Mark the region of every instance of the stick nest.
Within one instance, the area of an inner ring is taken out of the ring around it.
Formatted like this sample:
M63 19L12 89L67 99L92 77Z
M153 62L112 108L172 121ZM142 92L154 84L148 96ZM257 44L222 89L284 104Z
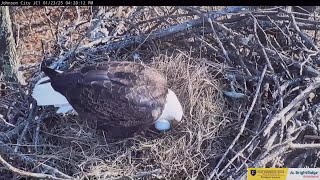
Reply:
M20 51L20 57L25 64L21 69L25 72L28 85L22 85L6 82L0 98L1 125L0 144L1 163L7 168L1 170L1 177L8 178L27 176L60 179L191 179L205 178L210 179L245 178L247 167L318 167L319 142L319 99L317 91L320 85L318 65L319 61L319 47L317 33L320 23L318 16L314 15L308 19L299 17L299 13L292 13L280 8L274 8L255 11L246 10L236 7L210 9L205 7L46 7L16 7L11 10L16 12L14 18L15 24L23 23L24 17L34 17L23 12L36 12L39 21L43 23L41 31L47 35L38 43L33 44L35 55L32 57L23 51L28 45L28 38L42 37L40 32L21 35L17 45ZM39 70L38 62L43 59L50 61L52 68L63 70L110 60L128 60L147 64L163 73L168 79L169 86L178 95L184 109L183 121L177 128L165 133L156 133L151 136L141 136L114 142L107 142L103 133L92 128L92 122L86 122L73 115L64 116L56 115L54 107L38 107L30 95L35 82L43 75Z

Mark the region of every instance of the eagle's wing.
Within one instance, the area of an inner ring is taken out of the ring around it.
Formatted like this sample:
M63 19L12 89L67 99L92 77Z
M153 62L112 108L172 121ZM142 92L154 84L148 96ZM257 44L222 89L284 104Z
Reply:
M123 127L141 127L151 125L160 115L162 111L168 91L167 83L165 78L161 74L154 70L141 64L129 62L107 62L109 63L100 64L93 66L87 66L72 72L60 74L51 82L53 88L65 96L73 107L80 115L87 116L87 118L94 118L98 120L98 126Z

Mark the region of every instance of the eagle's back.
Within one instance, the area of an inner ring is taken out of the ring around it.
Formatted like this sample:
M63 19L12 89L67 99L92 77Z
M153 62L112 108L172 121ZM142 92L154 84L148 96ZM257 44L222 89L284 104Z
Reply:
M168 89L166 80L163 75L152 69L141 64L130 62L109 62L92 66L88 66L68 72L57 75L51 82L52 87L57 91L64 95L72 106L78 112L80 116L89 120L97 120L97 127L105 130L111 136L119 137L132 135L134 133L148 128L160 115L164 106Z

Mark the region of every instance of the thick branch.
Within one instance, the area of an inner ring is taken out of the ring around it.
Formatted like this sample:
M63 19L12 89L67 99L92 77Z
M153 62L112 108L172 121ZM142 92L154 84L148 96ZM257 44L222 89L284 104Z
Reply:
M17 59L15 43L12 30L12 25L10 17L9 8L8 6L4 6L0 7L0 20L1 18L0 27L0 73L0 78L2 78L6 81L13 82L18 82L21 84L25 84L24 80L22 77L22 73L18 70L19 66L19 62Z

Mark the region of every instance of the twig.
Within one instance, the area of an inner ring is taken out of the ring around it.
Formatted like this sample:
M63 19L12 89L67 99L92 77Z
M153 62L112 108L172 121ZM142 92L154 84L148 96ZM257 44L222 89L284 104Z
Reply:
M305 34L301 32L300 28L297 26L295 18L291 12L290 17L292 21L292 24L294 28L298 33L303 40L307 42L307 44L313 48L314 50L319 51L319 50L314 44L310 38L305 35Z
M221 163L223 162L229 152L237 142L244 130L246 126L248 120L254 107L257 100L258 96L260 92L260 88L264 77L266 72L267 66L265 66L263 70L259 81L257 86L254 98L244 120L240 130L236 137L234 139L231 144L226 151L223 156L217 164L214 169L210 174L208 180L211 180L216 174L217 173Z
M14 167L4 160L0 154L0 161L6 168L14 173L16 173L20 175L21 176L32 177L39 178L50 179L63 180L66 178L59 178L48 174L36 173L29 172L19 169L15 167Z
M316 135L306 135L303 137L307 139L320 140L320 136Z
M281 144L275 146L267 153L268 155L259 159L256 163L254 163L252 167L263 167L268 162L276 157L280 154L284 153L289 147L289 143L291 142L286 141L288 142L285 142Z
M56 26L55 36L56 40L56 45L58 42L58 38L59 40L58 36L59 30L60 21L61 22L64 15L65 11L67 7L68 6L64 7L63 8L59 16L59 19Z
M255 141L254 140L259 136L257 135L251 139L249 143L247 143L247 145L236 153L228 162L224 167L217 175L218 177L222 175L222 174L236 159L242 154L243 154L244 151L248 149L250 145L253 145L251 144ZM257 142L255 146L256 146L260 143ZM242 165L238 168L241 169ZM254 152L252 149L252 153Z
M161 172L161 169L155 169L150 171L144 172L140 172L133 176L131 177L136 178L140 178L144 177L151 176L158 174L162 173Z
M41 122L44 118L46 113L47 113L45 109L38 118L37 117L35 124L36 122L36 128L34 130L33 142L35 149L36 153L37 151L37 149L39 141L39 134Z
M73 57L75 53L80 52L82 52L88 49L90 49L90 53L93 54L98 54L102 52L109 52L131 46L137 43L141 43L145 41L146 37L147 36L140 35L142 36L134 36L121 40L123 41L109 43L110 41L110 37L107 37L103 38L93 41L92 42L72 49L67 53L63 56L58 59L60 60L55 61L54 65L52 65L52 69L57 67L63 62L71 57ZM147 40L151 41L161 39L165 37L169 37L173 35L179 35L179 33L184 32L189 29L203 26L203 20L204 19L200 18L198 19L192 20L163 29L151 33ZM212 19L216 19L223 15L227 15L227 10L222 10L214 13L208 14L215 17ZM236 13L240 10L235 10Z
M263 45L262 44L258 36L257 30L257 26L260 27L256 18L252 15L252 17L254 21L254 35L257 41L259 46L261 49L263 53L263 55L271 72L274 73L274 68L272 66L268 56ZM260 29L264 34L264 31L261 27ZM268 42L267 36L264 37L267 39Z
M319 143L315 144L299 144L293 143L289 145L290 148L295 149L320 149L320 145Z
M56 35L53 31L53 26L54 24L49 16L51 12L48 10L48 7L45 7L45 14L44 12L46 19L47 17L47 21L49 25L51 34L53 38L54 37L57 38L57 33ZM59 39L55 39L56 43L58 40Z
M80 38L79 39L74 49L73 48L73 52L70 54L75 54L76 51L79 47L81 43L85 38L89 36L90 33L98 27L101 23L104 16L105 15L100 15L97 20L97 22L94 22L94 24L90 26L84 35ZM78 6L75 7L78 8ZM92 24L92 19L91 22ZM81 14L77 14L79 15ZM79 20L79 16L78 17Z
M22 142L24 139L28 129L29 129L29 125L30 125L34 117L35 112L36 114L37 107L36 102L33 98L32 100L32 104L31 104L32 106L29 113L28 118L27 118L25 126L18 139L17 142L18 145L22 144ZM21 146L16 146L14 151L17 152L18 152L18 148Z
M320 87L320 77L316 78L315 77L314 82L313 82L303 91L295 98L291 101L292 102L285 107L285 108L275 115L274 116L268 124L267 128L264 130L263 135L264 136L268 136L266 135L270 134L271 129L281 118L285 116L285 114L291 110L296 104L308 97L309 93L316 89Z
M11 147L1 141L0 142L0 154L6 154L12 156L10 157L14 156L17 157L22 161L29 164L31 163L40 164L37 166L40 166L47 171L53 174L61 176L64 179L73 179L72 177L65 174L60 171L59 170L48 165L43 163L39 163L35 160L29 157L22 154L16 153L14 151Z
M282 54L278 54L277 52L271 49L267 48L265 48L266 53L270 56L272 57L273 56L278 55L276 56L280 55L279 57L284 60L287 64L291 64L295 67L300 69L301 67L301 63L290 58L289 58ZM320 72L316 69L315 69L311 66L309 66L305 65L303 69L303 70L311 75L311 76L316 77L320 75Z
M279 103L279 108L282 109L283 109L284 105L283 100L283 91L279 90L281 89L280 83L278 77L274 76L274 81L278 91ZM285 125L286 124L285 117L282 117L281 120L280 138L279 138L280 140L278 141L282 142L283 138L283 134Z
M315 152L312 150L307 150L306 152L302 153L296 157L289 163L287 164L290 164L286 167L298 167L296 166L302 164L306 160L308 156L310 156Z
M232 64L228 54L219 38L215 30L213 25L212 20L211 18L208 18L208 21L211 27L213 33L216 38L215 38L217 41L219 45L219 46L221 49L226 59L229 64Z
M197 34L193 34L193 35L196 39L202 43L203 43L210 49L215 53L218 53L218 50L209 43L204 40L196 35Z
M12 127L14 127L16 126L8 122L4 119L2 114L0 114L0 120L5 124Z

